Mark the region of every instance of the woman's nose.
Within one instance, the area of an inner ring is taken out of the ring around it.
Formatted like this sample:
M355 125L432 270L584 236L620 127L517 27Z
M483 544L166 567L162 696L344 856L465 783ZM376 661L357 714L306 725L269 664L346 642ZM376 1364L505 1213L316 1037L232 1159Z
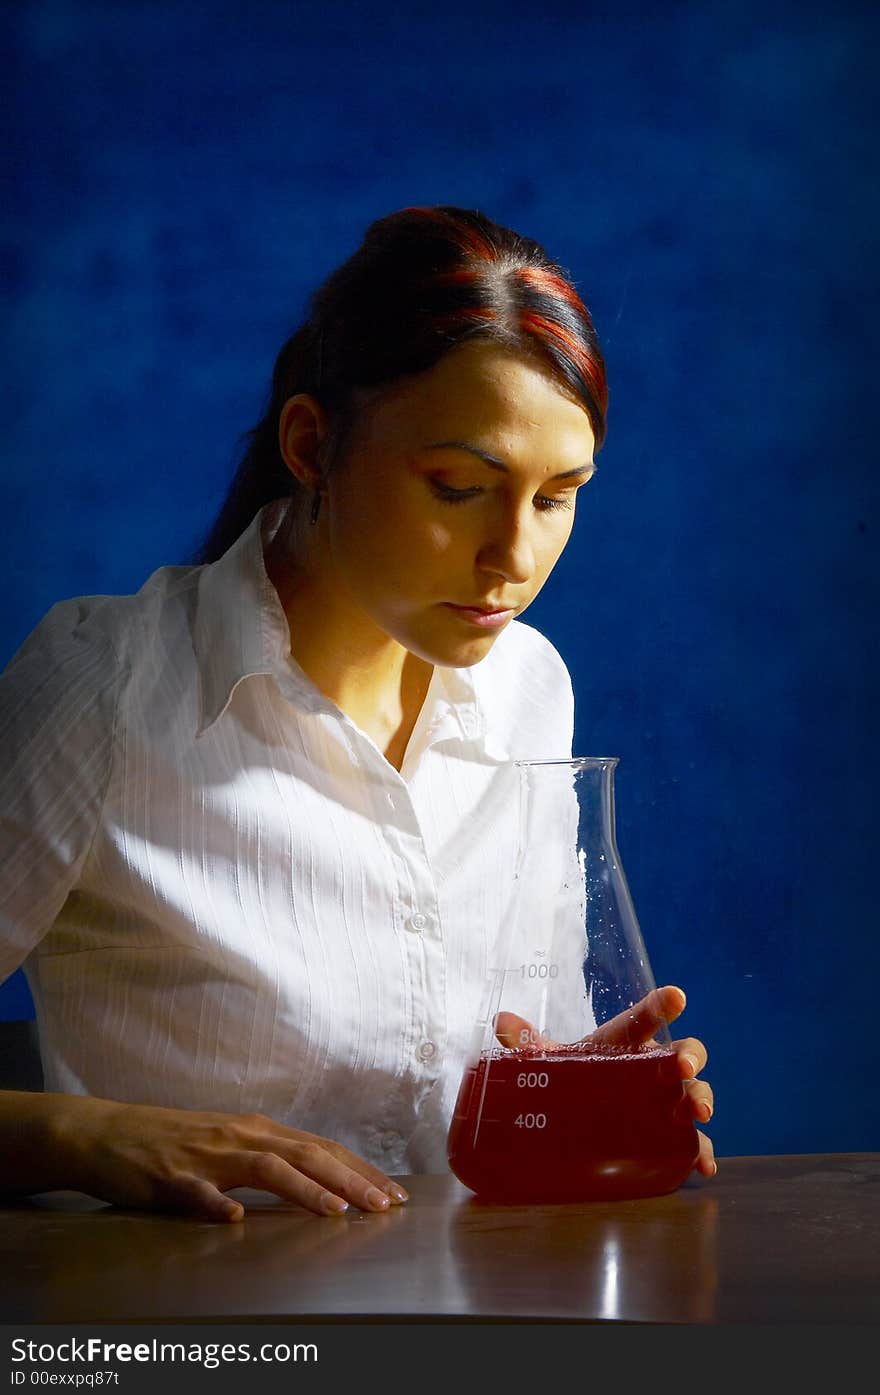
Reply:
M511 584L523 584L531 578L535 569L535 551L528 527L519 516L505 519L482 544L477 555L477 565L479 569L502 577Z

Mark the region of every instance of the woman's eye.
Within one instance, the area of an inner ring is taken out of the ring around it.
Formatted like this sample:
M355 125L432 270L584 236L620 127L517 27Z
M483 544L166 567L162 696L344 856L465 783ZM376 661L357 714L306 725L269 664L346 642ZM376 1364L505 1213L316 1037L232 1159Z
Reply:
M477 486L461 489L455 488L435 479L429 479L429 484L436 497L448 503L460 503L480 494L482 490Z
M542 496L540 495L535 497L535 503L539 510L547 512L558 509L570 509L572 506L572 501L570 497L562 496L558 497Z
M429 478L428 483L435 496L444 502L452 504L463 503L484 493L484 489L479 486L456 488L440 480ZM570 495L556 496L546 496L538 494L534 500L535 508L540 512L571 509L573 500Z

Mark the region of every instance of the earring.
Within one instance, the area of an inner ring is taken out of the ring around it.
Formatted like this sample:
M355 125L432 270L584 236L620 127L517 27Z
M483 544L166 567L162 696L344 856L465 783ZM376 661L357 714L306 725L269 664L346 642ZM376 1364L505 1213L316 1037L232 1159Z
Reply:
M322 490L315 490L313 497L310 513L310 524L314 526L317 523L322 501Z

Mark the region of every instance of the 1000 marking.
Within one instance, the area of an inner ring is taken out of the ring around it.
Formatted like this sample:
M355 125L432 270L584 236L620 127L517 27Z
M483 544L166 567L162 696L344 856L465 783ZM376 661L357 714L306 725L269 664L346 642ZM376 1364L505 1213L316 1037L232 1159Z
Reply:
M540 979L555 979L558 975L558 965L554 963L533 963L519 965L521 978Z

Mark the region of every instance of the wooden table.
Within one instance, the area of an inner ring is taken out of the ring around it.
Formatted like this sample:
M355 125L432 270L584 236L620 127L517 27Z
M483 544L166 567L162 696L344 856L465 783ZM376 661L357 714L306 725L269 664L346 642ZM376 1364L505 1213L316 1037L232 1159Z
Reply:
M638 1201L526 1208L479 1205L451 1175L402 1178L412 1200L385 1215L351 1212L339 1218L318 1218L261 1193L236 1191L250 1208L245 1221L230 1226L119 1209L73 1193L57 1193L0 1207L0 1323L117 1322L287 1322L404 1321L716 1324L739 1323L872 1323L880 1316L880 1153L723 1158L713 1182L692 1181L671 1195Z

